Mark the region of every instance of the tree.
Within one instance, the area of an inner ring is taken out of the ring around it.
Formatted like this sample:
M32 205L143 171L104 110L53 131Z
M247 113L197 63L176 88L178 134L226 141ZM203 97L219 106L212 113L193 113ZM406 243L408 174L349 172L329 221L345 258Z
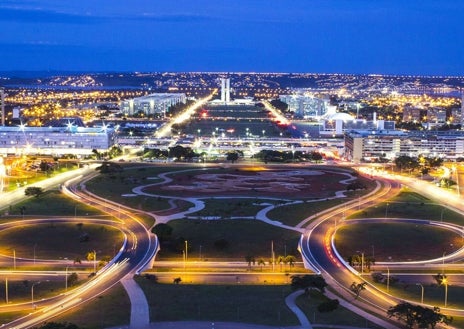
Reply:
M442 323L447 325L452 322L453 318L442 314L438 307L434 307L433 309L411 304L407 302L402 302L398 304L389 308L387 312L388 317L394 317L403 322L410 328L414 327L415 324L420 328L428 328L429 326L433 329L438 323Z
M169 225L164 223L160 223L160 224L155 225L152 230L153 233L157 235L158 239L162 242L170 240L172 236L173 228Z
M255 260L254 256L250 255L246 255L245 258L245 260L248 264L249 269L251 269L251 264L253 263L254 265L255 261Z
M86 256L87 261L95 261L96 259L96 253L95 251L91 251L87 253Z
M320 292L324 292L326 286L327 287L328 286L323 277L318 275L302 275L304 276L297 275L293 275L295 276L291 276L291 286L293 290L302 289L315 288L319 290Z
M228 152L227 155L227 161L231 161L233 163L238 160L239 156L239 154L238 153L234 151L235 152Z
M438 274L433 276L433 277L436 281L438 285L442 285L443 283L447 278L447 276L445 274L439 273Z
M74 272L70 274L67 278L67 285L69 286L73 286L77 284L78 282L78 277L77 273Z
M265 264L265 260L263 258L259 258L257 261L257 265L261 267L261 271L262 271L263 267Z
M39 187L30 186L32 187L27 187L25 190L25 195L27 196L31 196L38 197L44 193L43 188Z
M292 255L287 255L285 258L285 263L288 263L290 267L290 268L294 266L294 264L296 261L296 257Z
M276 263L280 265L280 271L282 271L282 265L285 259L285 257L281 255L277 257L276 262Z
M358 298L362 290L366 290L365 285L367 285L367 283L366 282L360 283L353 282L350 287L350 290L355 293L356 297L354 298L357 299Z
M178 285L182 280L180 277L176 277L178 278L174 278L173 281L174 284Z

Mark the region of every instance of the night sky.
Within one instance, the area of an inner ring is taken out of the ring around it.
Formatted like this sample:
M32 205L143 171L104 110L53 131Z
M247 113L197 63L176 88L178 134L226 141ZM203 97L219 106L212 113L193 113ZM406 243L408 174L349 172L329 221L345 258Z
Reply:
M276 72L361 73L427 75L464 75L464 1L458 0L217 0L171 0L167 1L149 0L24 0L0 0L0 70L117 71L141 71Z

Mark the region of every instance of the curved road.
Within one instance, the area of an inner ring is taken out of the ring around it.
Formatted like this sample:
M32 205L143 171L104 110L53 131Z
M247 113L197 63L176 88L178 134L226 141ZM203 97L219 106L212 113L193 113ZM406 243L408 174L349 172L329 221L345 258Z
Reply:
M146 229L133 213L126 210L118 205L116 205L79 191L77 187L69 183L62 186L63 192L80 202L84 202L112 215L119 218L119 226L126 236L126 242L116 257L91 280L82 286L54 299L50 304L30 314L6 324L1 328L28 328L48 320L66 311L71 308L81 305L103 293L122 280L126 277L139 273L150 266L159 247L157 239L155 235ZM86 177L80 176L72 180L75 182L85 181ZM90 171L82 172L87 175L88 180L91 176Z

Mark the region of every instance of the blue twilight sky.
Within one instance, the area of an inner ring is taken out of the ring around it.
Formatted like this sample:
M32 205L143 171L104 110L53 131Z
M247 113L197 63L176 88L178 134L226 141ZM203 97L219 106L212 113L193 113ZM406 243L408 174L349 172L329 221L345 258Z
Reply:
M464 0L200 0L23 0L0 0L0 70L134 71L203 71L361 73L444 75L464 75Z

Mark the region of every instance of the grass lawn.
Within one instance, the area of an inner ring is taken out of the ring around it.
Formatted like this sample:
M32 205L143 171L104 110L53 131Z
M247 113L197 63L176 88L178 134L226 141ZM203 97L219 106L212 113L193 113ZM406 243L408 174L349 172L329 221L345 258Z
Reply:
M267 214L270 219L281 222L286 225L295 226L305 219L319 212L324 210L341 204L347 202L347 199L343 198L344 199L338 199L328 200L324 199L320 201L314 202L307 202L283 206L277 207L268 212ZM309 224L310 222L306 223Z
M190 215L197 216L212 216L221 218L240 217L254 217L256 213L266 206L259 203L265 203L265 200L252 198L248 199L235 198L219 199L209 198L204 200L205 204L205 209Z
M277 326L294 326L299 324L297 318L287 307L285 303L285 297L291 292L290 285L267 285L263 286L255 285L223 285L165 284L158 284L143 277L139 277L137 281L144 291L149 301L151 318L151 322L166 321L183 321L187 320L200 321L217 321L238 322Z
M130 322L130 309L131 311L130 301L124 289L121 284L119 284L89 302L58 317L53 319L54 322L66 322L73 323L79 326L80 329L97 329L128 325Z
M397 297L415 302L420 303L421 299L421 287L407 282L400 281L389 285L389 293ZM425 304L437 306L443 309L444 305L445 287L437 285L436 283L423 283L424 291L424 302ZM447 306L453 308L462 309L464 305L464 287L451 284L448 287L448 291ZM386 283L376 283L368 277L363 277L372 284L382 290L386 292ZM404 273L400 275L404 278ZM430 278L433 277L431 273Z
M25 207L24 214L26 216L32 215L37 216L70 216L99 215L103 214L95 208L87 206L67 197L57 190L50 190L38 197L30 197L21 202L3 209L3 212L8 212L9 216L14 215L22 216L20 212L21 207Z
M366 319L340 306L332 312L324 313L319 312L317 308L320 304L329 300L328 298L318 291L313 289L309 291L309 296L303 294L297 298L296 302L298 307L303 310L309 321L313 324L321 324L330 327L331 325L344 326L363 328L382 328L370 323L366 323Z
M397 197L393 198L387 202L381 203L373 207L366 208L349 216L349 218L384 218L385 216L395 218L415 218L419 219L439 221L442 219L447 222L458 224L462 224L464 220L463 216L444 207L441 204L432 202L431 200L417 193L408 191L405 187L403 191Z
M41 278L34 277L29 279L28 278L21 280L9 278L8 281L8 301L10 304L23 303L32 303L31 293L32 293L32 286L34 283L34 303L42 299L50 298L65 292L66 283L64 273L61 277L56 275L50 276L45 276ZM4 296L6 289L5 280L0 280L0 291L2 291L2 297L0 305L5 305L6 303ZM88 275L82 274L78 274L78 281L76 286L84 282L88 279ZM3 313L0 313L0 319L3 319ZM72 286L67 287L70 289L75 288ZM71 269L68 274L72 273ZM32 304L31 305L30 304L32 310Z
M72 262L75 258L79 258L84 261L86 257L87 252L96 250L98 260L105 256L113 256L115 251L119 249L123 242L124 238L122 232L109 226L103 225L85 224L81 227L73 223L53 223L27 226L25 222L21 222L25 224L11 229L0 231L0 253L4 255L13 256L13 249L17 258L26 258L33 259L34 251L35 250L36 259L68 259ZM88 236L89 240L81 243L80 238L85 232Z
M189 250L189 254L192 258L199 254L200 246L202 247L202 255L204 259L217 258L231 258L243 261L245 256L250 255L256 258L262 257L267 261L271 256L271 246L272 240L274 245L274 251L276 255L284 255L286 247L287 255L293 255L297 256L297 261L301 260L297 248L298 242L301 235L297 232L272 226L256 220L177 220L167 223L174 229L169 243L162 243L158 259L164 260L174 257L182 257L182 253L185 238L188 242ZM223 239L227 245L223 248L217 244L217 241Z
M342 226L338 228L335 239L335 246L343 258L346 259L350 256L356 254L359 250L364 251L366 255L371 256L373 251L375 261L387 261L391 260L396 261L423 260L441 257L444 251L449 253L461 247L463 243L461 236L455 233L441 228L424 225L419 225L403 223L365 223Z

